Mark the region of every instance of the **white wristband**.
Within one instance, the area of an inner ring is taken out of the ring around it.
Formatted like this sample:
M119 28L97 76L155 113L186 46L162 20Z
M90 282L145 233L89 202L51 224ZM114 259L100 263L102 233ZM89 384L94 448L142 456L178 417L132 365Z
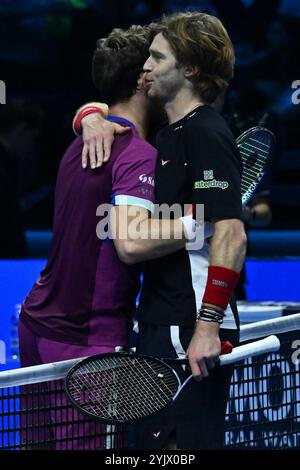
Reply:
M196 222L193 218L192 215L189 215L181 217L180 218L184 226L184 231L186 240L189 241L194 239L195 238L196 226Z

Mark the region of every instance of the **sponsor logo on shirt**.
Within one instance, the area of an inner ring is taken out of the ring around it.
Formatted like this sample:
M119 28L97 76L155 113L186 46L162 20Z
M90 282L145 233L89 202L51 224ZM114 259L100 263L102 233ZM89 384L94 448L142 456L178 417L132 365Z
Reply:
M202 173L204 173L204 180L213 180L214 178L213 170L206 170Z
M219 181L214 178L214 175L213 170L204 170L204 180L196 181L194 185L194 189L200 189L215 188L226 189L229 185L227 181Z
M161 160L162 166L164 166L172 161L170 160L162 160L164 159Z
M155 183L154 182L154 178L150 176L148 176L144 174L143 174L139 176L139 181L143 182L144 183L148 184L154 187Z
M151 196L152 198L153 194L153 190L149 188L149 189L142 187L138 189L138 192L144 195L145 196Z
M229 185L227 181L218 181L214 179L215 180L207 181L202 181L204 180L196 181L194 184L194 189L204 189L215 188L219 188L223 190L229 187Z

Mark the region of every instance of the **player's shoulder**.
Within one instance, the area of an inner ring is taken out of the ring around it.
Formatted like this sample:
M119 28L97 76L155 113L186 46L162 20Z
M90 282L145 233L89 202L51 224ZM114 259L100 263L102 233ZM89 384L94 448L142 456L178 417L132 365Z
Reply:
M60 162L60 167L61 167L66 164L67 166L71 161L76 160L81 158L81 157L83 146L83 141L81 136L77 136L71 141L67 147L62 155Z
M156 149L148 141L141 137L137 134L136 133L133 137L131 144L131 147L136 148L147 151L147 152L156 153Z
M185 133L189 139L193 137L197 140L209 140L219 142L225 142L232 144L235 142L234 137L224 117L210 106L204 106L203 108L199 108L196 113L191 115L191 117L187 119L184 128Z
M186 130L195 129L200 129L205 130L209 133L212 133L228 129L228 125L222 115L216 111L213 107L208 105L205 105L198 108L193 112L187 116L184 126Z
M123 161L129 160L134 161L138 161L149 160L154 162L156 158L157 154L157 150L143 138L138 135L137 132L130 132L131 135L130 138L123 141L124 144L116 160ZM118 136L121 141L123 136ZM125 133L124 137L127 135Z

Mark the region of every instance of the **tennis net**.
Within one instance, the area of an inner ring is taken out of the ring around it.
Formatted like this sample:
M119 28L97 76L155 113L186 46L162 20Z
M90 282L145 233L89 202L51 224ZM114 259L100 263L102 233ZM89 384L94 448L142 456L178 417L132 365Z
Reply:
M296 314L291 316L250 325L241 328L241 340L258 338L255 334L259 334L260 327L268 329L270 333L275 333L280 340L281 346L278 352L266 355L249 358L240 363L236 363L230 389L230 398L227 406L225 444L227 448L236 449L277 449L300 448L300 331L299 327L300 315Z
M233 449L237 448L250 449L300 448L300 313L273 320L259 322L241 327L241 343L276 333L282 344L278 352L252 358L235 364L226 416L225 447ZM0 449L15 450L32 449L83 450L125 449L131 446L131 428L127 426L118 426L108 425L88 420L68 403L64 392L63 379L68 371L79 359L74 359L56 363L30 367L0 373Z

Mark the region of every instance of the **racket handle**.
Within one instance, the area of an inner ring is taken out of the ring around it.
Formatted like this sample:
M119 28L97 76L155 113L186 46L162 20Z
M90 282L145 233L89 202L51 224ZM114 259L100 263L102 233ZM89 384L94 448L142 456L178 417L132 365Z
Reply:
M225 365L234 363L244 359L250 356L255 356L267 353L272 352L278 351L280 347L280 341L274 334L262 340L257 341L244 345L236 347L230 354L222 355L220 357L220 365Z
M237 362L245 359L250 356L255 356L272 352L278 351L280 347L280 340L274 335L267 337L267 338L234 348L231 353L221 355L219 358L219 365L223 366ZM193 377L191 374L183 383L178 390L176 394L173 399L175 400L181 391Z

